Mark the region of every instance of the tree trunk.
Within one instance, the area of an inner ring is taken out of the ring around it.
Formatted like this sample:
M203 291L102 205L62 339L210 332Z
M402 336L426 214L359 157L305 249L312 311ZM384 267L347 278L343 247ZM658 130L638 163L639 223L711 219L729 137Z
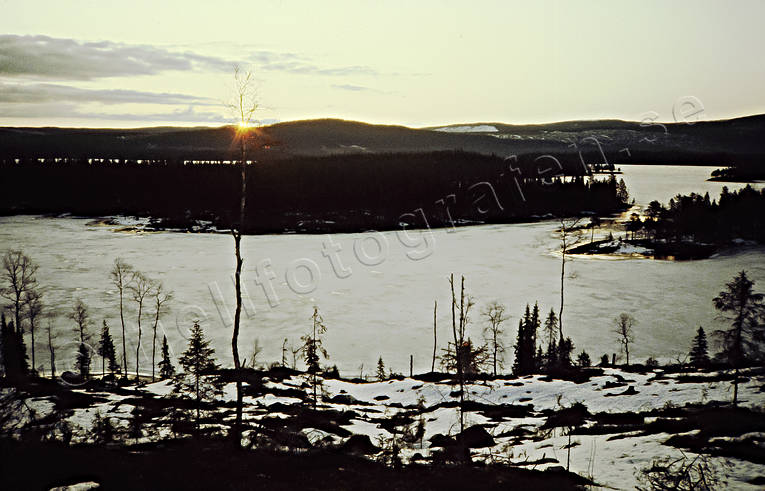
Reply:
M141 326L142 307L142 303L139 302L138 317L138 341L136 351L136 381L140 382L139 375L139 356L142 333Z
M563 332L563 324L562 317L564 306L564 287L565 265L565 257L566 251L564 242L562 253L561 273L560 290L560 306L558 319L560 339L561 343L564 339Z
M493 329L493 374L496 378L497 374L497 353L498 349L497 340L497 336L496 325Z
M52 338L50 330L48 332L48 338L50 355L51 371L51 380L55 380L56 375L55 374L55 352L54 348L52 344Z
M35 357L35 328L34 321L31 317L31 314L30 317L30 329L31 339L32 361L32 371L36 370Z
M434 343L432 363L431 372L435 372L435 365L437 350L437 299L434 303L433 326Z
M153 327L153 332L152 355L152 382L156 381L155 380L155 365L156 343L156 338L157 328L159 316L159 306L158 306L154 324Z
M241 273L243 261L240 250L242 232L244 225L246 202L246 133L240 137L240 147L241 157L240 161L241 177L241 182L239 224L237 231L231 230L234 235L236 264L235 279L235 289L236 303L232 342L232 352L234 360L237 396L235 424L232 435L234 445L237 449L241 447L241 430L243 415L243 394L242 373L238 347L238 339L240 327L242 302L241 293Z
M124 288L120 287L120 316L122 329L123 351L123 360L124 378L127 378L128 369L127 365L126 348L126 337L124 316L123 303L123 289Z
M453 277L453 273L450 277L450 282L452 298L452 321L453 333L455 344L455 361L460 389L460 405L459 409L460 423L460 433L464 432L464 385L462 365L462 332L461 328L463 312L462 309L464 305L464 277L462 283L461 304L460 323L459 336L456 317L456 297L454 289Z

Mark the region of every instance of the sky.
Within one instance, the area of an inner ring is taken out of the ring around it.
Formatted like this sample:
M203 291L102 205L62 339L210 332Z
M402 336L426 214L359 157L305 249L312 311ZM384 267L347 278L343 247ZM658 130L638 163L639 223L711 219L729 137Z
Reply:
M234 1L96 1L0 0L0 126L130 127L172 125L213 126L235 122L236 117L226 106L235 98L234 65L253 73L258 108L254 116L259 124L313 118L339 118L415 127L477 122L534 123L579 119L675 120L690 108L695 119L711 120L765 113L765 28L765 1L472 1L313 2L260 0Z

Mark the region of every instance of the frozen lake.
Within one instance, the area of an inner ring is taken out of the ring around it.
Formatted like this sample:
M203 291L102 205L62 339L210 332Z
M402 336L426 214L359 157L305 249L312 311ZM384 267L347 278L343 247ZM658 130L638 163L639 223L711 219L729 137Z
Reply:
M413 355L415 372L431 369L433 301L437 299L439 347L445 347L451 333L447 275L465 275L467 291L477 299L468 335L479 340L485 323L479 313L487 302L497 300L505 303L511 318L506 324L505 342L510 360L519 317L527 303L538 301L543 312L558 308L560 269L555 221L528 224L474 226L448 230L352 234L251 236L243 238L244 280L250 302L246 302L239 351L249 359L256 337L264 349L257 361L268 362L280 360L283 339L295 345L311 325L312 306L318 306L328 328L325 345L343 375L358 375L363 362L365 374L372 373L379 355L395 371L408 373L409 355ZM91 307L92 333L97 335L103 318L107 318L116 342L120 343L118 297L108 275L115 257L121 257L174 291L175 298L161 326L176 354L185 347L184 336L194 318L200 320L224 366L231 364L230 336L233 313L233 239L228 234L138 233L115 232L115 227L88 225L89 219L15 216L0 218L0 249L21 248L39 264L38 280L46 289L44 301L60 315L54 322L59 346L57 368L61 371L75 350L73 325L65 316L77 296ZM760 291L765 290L765 247L747 247L702 261L676 262L634 258L578 257L567 263L564 327L578 351L584 348L595 362L604 353L619 352L612 330L613 318L621 312L630 312L638 321L631 359L686 357L695 330L701 325L709 332L719 326L711 300L740 269L746 269ZM707 192L716 199L723 184L705 181L713 167L622 166L631 196L642 206L655 199L665 203L677 193ZM144 319L142 370L149 369L151 307ZM135 338L135 307L128 301L129 338ZM37 365L47 364L47 349L38 338ZM128 346L128 362L134 367L135 346ZM742 185L728 183L732 190Z

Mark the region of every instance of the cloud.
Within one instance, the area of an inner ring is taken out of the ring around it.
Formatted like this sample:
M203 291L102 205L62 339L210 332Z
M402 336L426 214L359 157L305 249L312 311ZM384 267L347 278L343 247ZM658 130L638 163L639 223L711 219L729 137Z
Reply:
M218 71L230 71L234 62L219 58L200 55L192 52L172 52L163 48L146 45L130 45L106 41L100 42L82 42L71 39L52 38L40 35L0 35L0 76L33 76L46 78L72 80L87 80L106 77L138 75L151 75L172 70L185 71L199 69Z
M172 111L148 113L123 113L89 112L78 109L78 105L73 103L47 103L43 104L0 104L0 113L4 119L66 118L71 120L82 119L106 120L115 121L156 122L185 122L215 124L231 123L231 119L227 118L224 114L211 111L198 111L192 106Z
M281 61L262 64L260 68L264 70L281 71L296 74L318 75L329 76L348 76L361 75L374 76L379 74L376 70L366 66L353 66L330 68L323 68L310 62L294 61Z
M356 92L365 91L373 91L375 90L368 87L350 84L333 84L332 87L337 89Z
M174 105L181 104L191 104L205 106L221 105L213 99L177 93L159 93L120 89L108 89L104 90L92 89L84 89L65 85L40 83L34 84L28 84L6 83L0 82L0 103L13 103L17 104L55 102L63 103L72 102L84 103L89 102L96 102L104 104L123 104L128 103Z
M38 35L0 35L0 77L32 77L62 80L92 80L98 78L157 74L168 71L190 71L194 70L228 72L240 61L213 56L200 55L189 50L177 51L150 45L132 45L107 41L89 42ZM283 53L265 50L250 50L245 58L261 70L310 75L329 76L378 75L377 71L367 66L357 65L334 67L326 67L293 53Z

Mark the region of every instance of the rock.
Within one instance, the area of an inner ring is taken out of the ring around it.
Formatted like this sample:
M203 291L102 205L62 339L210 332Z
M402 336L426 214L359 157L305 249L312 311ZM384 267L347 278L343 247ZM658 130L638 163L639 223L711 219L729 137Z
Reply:
M448 447L452 446L456 443L454 439L448 436L441 434L434 434L429 440L431 447Z
M356 434L348 438L341 447L342 451L358 455L369 455L377 453L380 449L372 443L369 436Z
M360 402L352 396L348 394L337 394L328 401L337 404L347 404L345 405L357 404Z
M387 400L390 399L389 396L385 395L379 395L374 397L374 400L381 401Z
M463 443L461 444L468 448L477 448L490 447L495 445L495 442L492 436L487 432L483 426L479 425L475 425L466 429L456 437L457 441Z

